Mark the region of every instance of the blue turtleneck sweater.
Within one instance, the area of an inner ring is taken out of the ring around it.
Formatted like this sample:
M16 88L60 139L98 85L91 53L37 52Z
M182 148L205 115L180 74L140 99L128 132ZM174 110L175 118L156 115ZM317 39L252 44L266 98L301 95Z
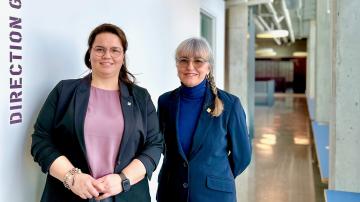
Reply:
M192 87L187 87L181 84L180 91L180 103L178 123L178 132L180 142L185 155L187 156L190 152L193 137L198 121L199 117L202 107L205 95L206 85L206 79L196 86Z

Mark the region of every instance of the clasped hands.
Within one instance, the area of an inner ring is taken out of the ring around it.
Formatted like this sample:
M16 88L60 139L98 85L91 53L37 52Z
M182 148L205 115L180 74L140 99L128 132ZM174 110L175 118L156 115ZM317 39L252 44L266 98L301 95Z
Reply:
M122 193L121 179L119 175L120 174L110 174L102 177L98 179L95 179L91 176L87 174L83 173L79 173L79 174L74 175L73 184L69 185L72 192L79 196L83 199L89 199L94 198L97 200L101 200L120 193L121 191Z

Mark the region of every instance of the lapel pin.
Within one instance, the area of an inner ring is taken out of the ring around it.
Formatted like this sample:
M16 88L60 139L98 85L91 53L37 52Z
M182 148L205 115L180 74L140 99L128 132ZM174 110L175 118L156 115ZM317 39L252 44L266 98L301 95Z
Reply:
M127 102L127 105L130 106L131 106L131 102Z
M209 113L211 112L211 109L209 108L208 107L206 111Z

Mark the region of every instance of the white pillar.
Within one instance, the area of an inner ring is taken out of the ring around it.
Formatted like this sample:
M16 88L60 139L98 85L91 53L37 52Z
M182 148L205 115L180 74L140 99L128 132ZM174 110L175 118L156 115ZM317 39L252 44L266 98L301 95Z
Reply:
M249 86L248 78L249 80L248 59L248 42L247 38L248 28L248 11L247 0L240 1L236 1L236 5L229 6L227 10L227 27L226 29L227 35L226 72L226 88L230 93L234 94L239 97L245 110L246 114L249 114L248 105ZM246 171L236 178L237 196L237 201L248 201L248 187L249 175ZM229 5L235 1L228 0L227 3Z
M248 72L248 113L247 115L249 123L249 133L251 138L253 138L254 134L254 123L255 101L255 30L254 17L253 12L254 8L249 7L249 24L248 31L249 35L248 42L248 66L247 64Z
M310 20L309 27L310 25L309 32L309 36L307 40L307 70L306 89L306 94L308 98L313 99L315 98L315 72L316 46L316 24L315 20Z
M316 57L315 78L316 82L315 91L315 120L321 123L329 123L330 108L331 84L331 80L330 47L330 14L328 13L329 7L328 1L321 0L317 0L316 25Z
M239 97L247 114L248 98L248 73L247 64L248 54L247 56L248 48L247 38L248 26L248 11L247 0L243 0L243 2L233 6L230 6L227 10L228 19L227 32L227 53L226 57L227 61L226 84L227 90Z
M332 76L333 78L332 93L333 98L330 128L330 175L329 188L332 189L355 192L360 192L360 156L359 158L360 150L360 94L360 62L359 58L360 48L360 39L358 35L360 31L359 23L360 15L358 11L360 7L360 1L356 0L332 0L332 48Z

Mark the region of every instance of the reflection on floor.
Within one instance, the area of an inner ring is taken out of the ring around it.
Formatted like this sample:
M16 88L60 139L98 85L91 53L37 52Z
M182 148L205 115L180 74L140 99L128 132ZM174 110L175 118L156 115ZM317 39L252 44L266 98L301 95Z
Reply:
M320 184L319 173L316 167L313 163L311 152L311 144L309 119L306 107L306 101L304 96L291 96L277 95L273 107L261 106L256 106L255 111L255 136L253 142L253 157L251 165L245 174L247 179L236 183L242 183L246 182L247 186L237 184L238 194L238 201L259 202L320 202L324 201L323 192L323 185Z

